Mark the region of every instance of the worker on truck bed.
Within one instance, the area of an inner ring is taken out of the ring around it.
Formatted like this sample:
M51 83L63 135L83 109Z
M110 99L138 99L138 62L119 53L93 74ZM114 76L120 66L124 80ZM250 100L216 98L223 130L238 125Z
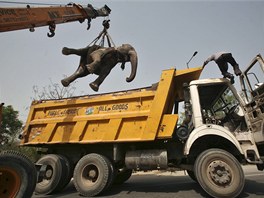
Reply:
M234 72L237 76L242 74L240 73L242 73L237 62L236 62L231 53L225 52L220 52L213 54L206 59L206 61L204 61L203 67L209 63L211 61L215 61L218 66L224 77L224 78L228 78L230 79L232 84L234 83L234 76L230 73L228 71L228 63L229 63L233 66Z

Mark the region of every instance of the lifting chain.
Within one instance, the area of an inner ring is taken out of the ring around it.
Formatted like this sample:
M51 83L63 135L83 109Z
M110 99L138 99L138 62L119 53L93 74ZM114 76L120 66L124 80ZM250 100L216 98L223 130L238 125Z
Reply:
M104 28L99 34L98 37L95 38L89 45L89 46L92 45L96 45L96 44L100 39L99 45L102 47L104 47L105 37L107 40L108 47L112 47L112 44L114 48L115 46L115 45L112 39L107 30L109 29L110 25L109 21L111 20L107 19L105 20L104 20L102 24Z

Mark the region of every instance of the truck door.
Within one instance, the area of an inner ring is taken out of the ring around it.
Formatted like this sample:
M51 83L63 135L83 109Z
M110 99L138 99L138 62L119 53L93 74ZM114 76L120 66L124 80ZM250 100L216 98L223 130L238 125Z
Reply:
M245 108L252 126L252 131L255 132L259 132L260 135L261 133L263 138L264 134L264 61L260 54L253 59L247 68L242 74L240 77L240 81L242 90L242 96L244 99L246 104Z

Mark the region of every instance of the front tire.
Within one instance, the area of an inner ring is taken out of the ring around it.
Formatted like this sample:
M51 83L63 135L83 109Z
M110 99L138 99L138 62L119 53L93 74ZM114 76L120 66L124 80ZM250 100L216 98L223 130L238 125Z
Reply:
M201 153L197 158L194 165L194 170L196 178L198 182L201 186L210 196L220 198L236 197L242 192L245 182L244 173L241 166L238 161L234 156L227 152L223 150L219 149L210 149Z
M186 170L186 171L188 175L193 181L197 182L197 179L195 175L194 171Z

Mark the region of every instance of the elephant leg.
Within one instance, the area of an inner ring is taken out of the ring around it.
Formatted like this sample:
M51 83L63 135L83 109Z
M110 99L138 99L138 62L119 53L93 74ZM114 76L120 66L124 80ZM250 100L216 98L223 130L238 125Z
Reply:
M101 84L109 74L112 68L113 67L109 68L106 66L106 67L102 69L97 79L93 82L89 84L92 89L97 92L99 89L99 87Z
M68 87L70 83L77 79L78 78L80 78L88 75L89 73L86 69L81 66L78 67L78 68L72 75L61 80L61 82L64 87Z
M64 47L62 50L62 54L67 55L76 54L74 55L82 56L87 54L88 49L86 48L76 49Z

